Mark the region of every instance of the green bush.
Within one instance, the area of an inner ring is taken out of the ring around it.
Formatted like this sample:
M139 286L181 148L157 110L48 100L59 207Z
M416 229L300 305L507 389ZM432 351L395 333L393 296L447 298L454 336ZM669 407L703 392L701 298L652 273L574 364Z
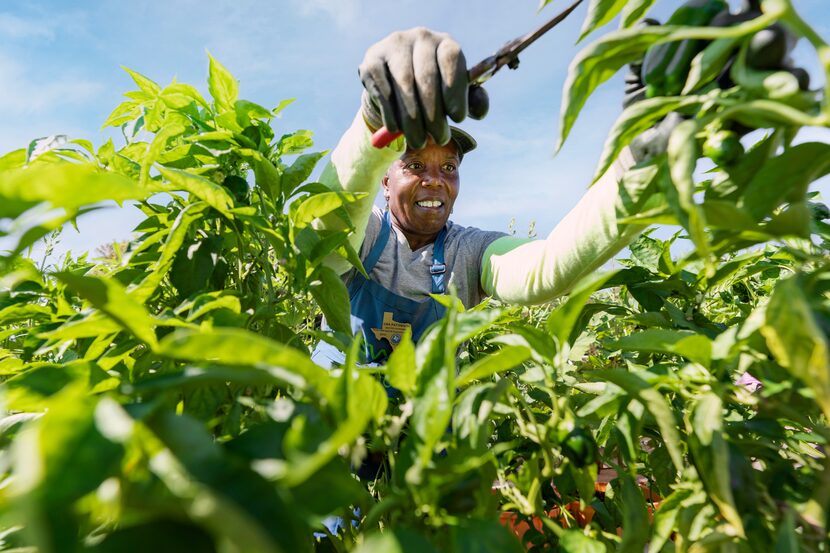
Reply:
M791 144L799 127L830 122L827 94L737 85L723 90L711 82L730 57L705 55L713 47L739 56L754 33L778 20L811 42L827 69L828 48L782 0L763 0L764 15L738 26L629 28L653 3L646 0L591 1L584 35L624 10L624 27L588 46L572 65L560 129L563 140L594 88L658 42L692 38L715 41L692 62L685 96L652 98L626 109L611 134L598 175L633 137L672 110L689 115L672 137L667 153L632 169L625 178L652 189L651 199L630 222L680 224L696 249L679 259L670 252L680 233L665 241L644 234L617 271L584 279L564 302L532 308L486 304L466 311L447 295L448 314L415 345L405 339L382 368L357 367L358 341L348 338L348 294L338 277L321 262L331 254L361 265L344 232L318 233L310 223L356 199L307 180L324 153L302 153L313 145L307 130L277 136L271 121L289 101L272 110L238 98L236 80L211 58L207 100L188 84L163 87L132 71L137 87L106 121L124 130L125 144L41 143L0 157L0 216L19 228L17 247L3 256L0 313L2 389L0 518L3 551L379 551L523 551L509 529L523 529L524 546L576 551L826 551L830 478L825 448L829 436L830 390L827 208L815 202L808 185L830 171L830 145L814 142ZM69 257L49 271L21 255L28 246L105 200L132 201L145 215L133 240L103 263ZM724 160L697 183L694 171L702 143L735 122L768 130L740 158ZM310 361L309 347L323 338L349 352L344 367L328 373ZM328 535L321 522L332 515L345 521L338 535ZM321 333L315 321L322 311L337 332ZM378 376L401 391L391 401Z

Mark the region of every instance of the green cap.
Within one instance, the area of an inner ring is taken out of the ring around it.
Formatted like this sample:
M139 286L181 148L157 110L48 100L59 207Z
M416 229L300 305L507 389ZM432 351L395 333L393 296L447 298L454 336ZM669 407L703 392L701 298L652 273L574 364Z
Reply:
M465 154L473 150L477 147L477 143L471 135L457 127L451 126L450 125L451 139L455 144L458 149L459 157L461 160Z

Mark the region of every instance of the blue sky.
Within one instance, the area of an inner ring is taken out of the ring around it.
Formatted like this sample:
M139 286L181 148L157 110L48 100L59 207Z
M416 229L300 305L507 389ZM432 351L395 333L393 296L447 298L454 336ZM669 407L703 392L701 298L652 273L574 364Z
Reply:
M315 132L316 150L332 149L358 107L361 88L356 69L367 47L393 30L421 25L450 33L462 45L470 65L490 54L505 42L534 28L569 3L556 0L537 13L537 0L396 0L263 0L211 1L182 0L113 2L100 0L4 2L0 6L0 153L26 146L31 139L55 133L100 143L110 134L99 127L125 91L135 88L121 65L132 68L165 85L174 77L206 91L207 49L239 79L241 96L270 107L285 98L298 98L277 123L279 133L304 128ZM580 47L574 44L585 12L583 5L566 22L525 51L518 71L505 70L487 83L491 101L490 115L483 121L468 121L461 125L478 139L480 149L466 158L462 167L462 191L452 219L461 224L503 231L514 216L518 232L524 235L532 219L540 236L546 235L583 193L598 159L606 133L620 112L622 92L621 75L599 89L587 106L560 155L553 157L562 87L569 63ZM102 243L127 238L142 216L136 208L102 210L79 219L80 234L67 227L58 250L87 251ZM824 37L830 37L830 11L825 0L793 0L802 14ZM662 21L680 2L661 0L653 12ZM797 49L798 59L811 69L817 82L816 61ZM830 140L827 132L813 132L810 139Z

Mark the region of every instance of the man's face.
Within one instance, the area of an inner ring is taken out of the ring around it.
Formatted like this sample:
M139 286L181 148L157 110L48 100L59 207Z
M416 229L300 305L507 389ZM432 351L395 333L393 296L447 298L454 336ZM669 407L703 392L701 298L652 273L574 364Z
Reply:
M431 243L446 223L458 194L460 184L458 170L460 161L455 144L451 142L444 146L439 146L431 141L421 150L409 150L391 166L383 180L384 193L388 201L391 214L396 225L404 234L413 250Z

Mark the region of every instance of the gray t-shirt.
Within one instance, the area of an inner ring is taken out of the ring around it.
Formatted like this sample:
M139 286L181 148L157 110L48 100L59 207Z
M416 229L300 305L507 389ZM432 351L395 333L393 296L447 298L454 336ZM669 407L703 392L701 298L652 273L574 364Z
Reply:
M482 301L484 295L480 282L482 256L486 248L495 240L508 234L502 232L486 231L471 227L463 227L448 220L444 260L447 267L445 282L448 292L450 285L454 285L460 299L466 308L473 307ZM393 227L384 250L369 277L397 295L419 301L426 299L431 292L432 282L429 270L433 255L433 243L412 252L404 235ZM375 243L383 223L383 211L375 205L370 216L359 255L364 260ZM347 282L353 278L355 269L346 274Z

